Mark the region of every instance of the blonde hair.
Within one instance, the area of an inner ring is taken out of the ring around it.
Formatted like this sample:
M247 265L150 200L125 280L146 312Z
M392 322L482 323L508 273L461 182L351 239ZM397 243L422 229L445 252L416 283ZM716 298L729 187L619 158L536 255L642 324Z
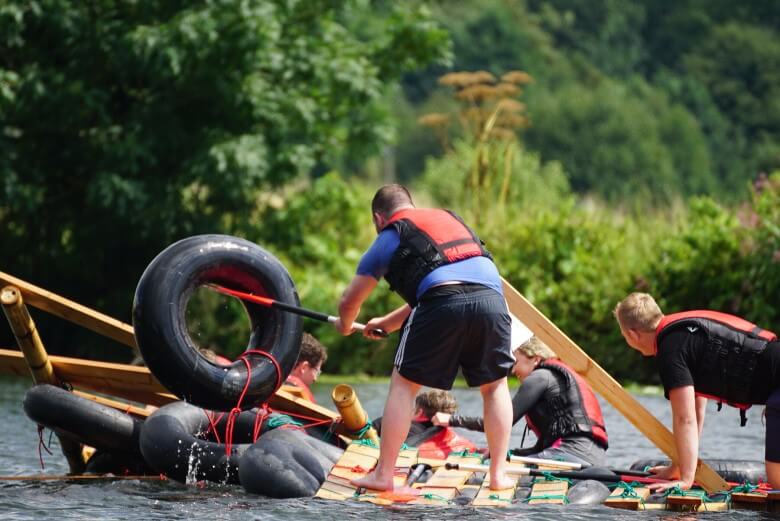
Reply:
M552 358L557 358L555 352L537 337L533 336L514 350L515 353L520 353L530 358L537 356L544 360Z
M646 293L635 292L630 294L616 305L613 313L622 328L646 332L654 331L658 323L663 317L661 310L652 296Z
M418 394L415 400L415 404L416 408L421 409L424 416L431 418L435 413L440 412L452 414L457 410L457 401L450 392L442 390L432 390Z

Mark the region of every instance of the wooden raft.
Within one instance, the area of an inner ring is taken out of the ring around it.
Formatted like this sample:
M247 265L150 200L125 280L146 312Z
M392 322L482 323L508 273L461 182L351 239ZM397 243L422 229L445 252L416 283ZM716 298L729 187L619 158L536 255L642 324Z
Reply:
M482 455L478 453L469 453L465 454L451 453L438 467L433 474L425 483L415 485L422 495L410 503L420 505L439 505L448 504L461 494L471 496L476 495L479 487L468 483L474 475L473 471L450 469L446 468L442 463L450 463L457 464L464 463L481 464L483 459Z
M520 476L516 474L509 474L508 477L514 481L513 486L507 489L495 490L490 490L490 479L489 474L485 476L479 491L472 503L473 506L481 506L504 507L511 505L514 498L517 486ZM525 468L526 464L515 462L508 462L507 468L512 469Z
M379 455L379 448L374 445L361 442L352 442L345 450L338 462L334 465L325 481L315 495L315 497L334 500L344 500L352 498L382 504L389 504L393 501L381 498L376 490L367 490L361 494L355 486L351 484L350 480L360 478L369 473L376 465ZM396 474L394 478L394 486L399 487L403 486L411 466L417 463L417 449L407 449L401 451L396 461Z

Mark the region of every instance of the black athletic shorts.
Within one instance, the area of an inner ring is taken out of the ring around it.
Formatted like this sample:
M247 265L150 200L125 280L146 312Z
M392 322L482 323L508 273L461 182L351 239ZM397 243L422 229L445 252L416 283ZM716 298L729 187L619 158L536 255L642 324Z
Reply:
M427 291L412 310L403 327L396 354L394 365L402 376L418 384L434 388L449 390L460 367L469 386L479 386L510 375L515 360L510 348L511 330L511 321L504 298L494 290L478 284L458 284L434 287Z
M765 412L766 416L765 451L765 460L772 462L780 463L780 389L775 389L767 400Z

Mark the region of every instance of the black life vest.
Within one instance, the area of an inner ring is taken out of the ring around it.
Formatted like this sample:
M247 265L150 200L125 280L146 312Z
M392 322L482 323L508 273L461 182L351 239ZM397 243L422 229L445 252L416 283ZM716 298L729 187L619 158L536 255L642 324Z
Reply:
M475 233L454 213L445 210L412 208L398 211L390 219L385 228L394 227L399 234L400 242L390 261L385 278L393 291L397 292L406 302L413 306L417 303L417 288L425 276L441 266L478 256L492 257Z
M608 438L601 409L595 394L581 376L558 359L548 359L537 366L534 370L549 369L555 377L557 384L546 390L542 397L526 416L526 422L538 437L543 448L551 447L558 439L573 435L587 435L604 449L608 449Z
M682 331L692 335L705 335L707 354L696 367L689 367L694 381L694 390L697 395L716 400L720 411L723 402L740 409L741 426L747 422L745 411L750 407L750 391L754 373L759 357L769 342L777 340L775 333L763 329L748 321L736 316L720 312L704 310L695 310L665 316L657 326L655 348L657 354L658 348L669 333ZM663 349L672 349L676 346L668 346Z

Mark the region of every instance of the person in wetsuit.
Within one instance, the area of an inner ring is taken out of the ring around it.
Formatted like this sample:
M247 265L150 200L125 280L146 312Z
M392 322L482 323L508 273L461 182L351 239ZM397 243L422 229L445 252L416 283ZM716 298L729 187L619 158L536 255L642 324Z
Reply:
M534 336L514 350L516 361L512 372L523 382L513 398L513 425L525 416L527 425L537 435L537 442L533 447L522 449L513 449L512 453L516 455L568 461L588 466L605 466L608 439L600 406L591 388L577 373L560 361L548 346ZM483 418L437 413L432 419L433 424L483 431Z

